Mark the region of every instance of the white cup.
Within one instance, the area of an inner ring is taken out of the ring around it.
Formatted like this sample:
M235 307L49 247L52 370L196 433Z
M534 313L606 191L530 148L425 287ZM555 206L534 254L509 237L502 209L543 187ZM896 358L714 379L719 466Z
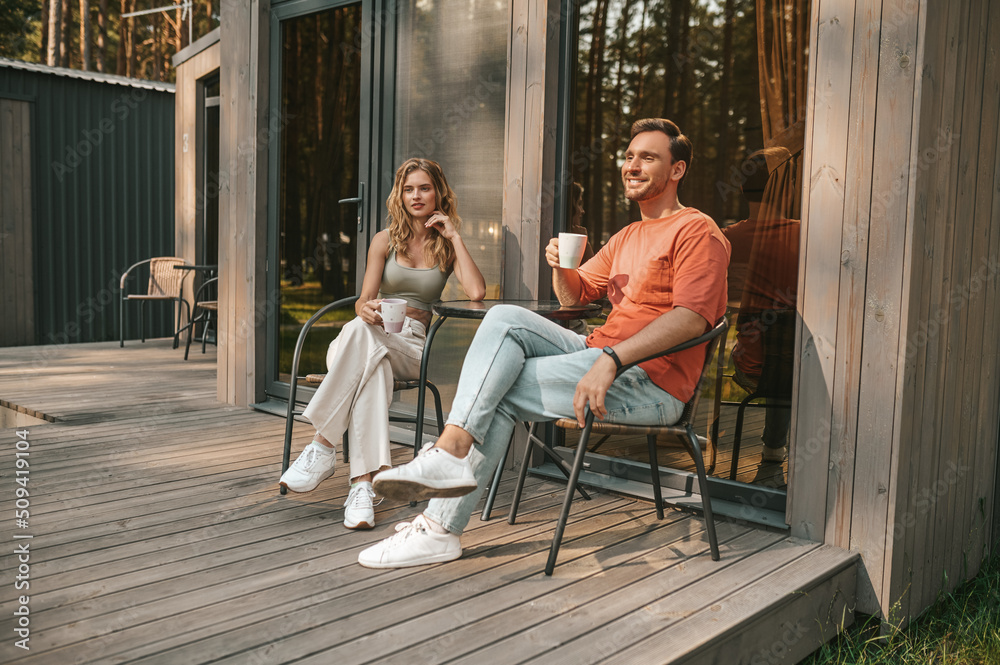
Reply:
M558 240L559 256L560 268L574 269L579 267L586 248L587 240L588 236L584 234L566 233L559 233Z
M385 331L391 333L398 333L402 331L407 305L406 301L402 299L394 299L390 298L381 300L380 307L381 316Z

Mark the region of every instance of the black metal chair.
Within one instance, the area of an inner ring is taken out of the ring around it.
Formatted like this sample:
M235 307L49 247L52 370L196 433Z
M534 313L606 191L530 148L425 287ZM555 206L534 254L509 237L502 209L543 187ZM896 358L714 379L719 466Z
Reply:
M692 422L700 397L705 379L704 370L692 397L685 406L679 420L674 424L658 426L633 426L622 423L595 422L594 414L588 410L569 478L561 513L557 524L545 570L545 575L551 575L554 569L567 519L588 448L587 444L591 433L609 434L646 435L655 505L658 519L663 519L664 515L657 457L657 437L665 435L675 436L681 441L695 464L712 559L716 561L720 559L709 488L701 446ZM616 378L632 366L707 343L704 365L708 365L719 339L725 336L729 324L723 316L709 332L660 353L623 366L616 374ZM529 438L507 522L514 524L531 454L532 447L547 448L536 439ZM569 430L580 430L576 419L564 418L556 421L556 426Z
M130 302L139 302L139 321L141 342L145 342L145 333L143 321L143 314L146 302L155 301L176 303L178 323L174 333L173 349L179 347L179 333L184 328L180 324L180 315L182 307L187 308L187 319L190 324L191 317L190 305L183 297L183 281L187 272L173 269L175 265L187 265L186 260L175 257L157 257L135 263L122 274L120 281L120 346L124 348L125 326L125 303ZM149 264L149 278L146 293L126 293L128 277L141 266Z
M218 277L214 277L202 283L195 295L194 304L192 311L192 318L188 326L192 330L187 338L184 359L188 359L192 338L198 323L204 323L202 330L202 353L206 353L206 345L208 334L218 310L218 301L216 292Z
M758 326L763 348L763 361L756 385L741 402L720 402L721 406L738 406L729 478L735 481L737 473L745 411L748 407L772 409L791 409L792 385L794 358L795 312L791 310L773 310L751 317L740 316L737 326L748 324ZM756 403L760 399L766 399L765 403Z
M320 374L312 374L300 378L298 372L301 353L308 332L318 320L331 311L353 305L358 300L358 296L351 296L328 304L316 312L306 323L300 332L294 349L287 411L281 474L288 469L290 461L292 430L295 417L303 413L295 408L298 379L303 378L310 383L320 384L326 375ZM429 379L425 384L433 395L439 433L444 425L444 421L439 390ZM419 380L394 380L393 391L416 389L420 386ZM391 416L389 421L415 424L423 419L423 414L418 412L413 416ZM348 436L345 430L343 437L344 460L349 462L349 445ZM414 444L415 453L421 447L421 441L416 437L422 428L416 428ZM279 493L286 494L286 488L282 485Z

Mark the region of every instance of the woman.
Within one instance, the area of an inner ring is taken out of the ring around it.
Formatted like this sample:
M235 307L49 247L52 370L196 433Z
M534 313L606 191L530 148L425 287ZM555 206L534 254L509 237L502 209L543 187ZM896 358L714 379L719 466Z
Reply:
M328 373L303 414L317 429L313 440L281 477L279 484L295 492L308 492L334 473L335 455L334 443L346 430L351 440L351 487L345 506L344 526L351 529L375 527L372 482L374 474L391 466L388 427L388 411L392 396L393 377L405 380L417 378L433 301L438 300L452 271L471 300L482 300L485 294L485 280L460 237L456 198L437 162L412 157L399 167L387 203L389 225L371 240L361 292L355 307L357 315L330 345L327 355ZM387 333L382 326L380 303L384 298L401 298L407 301L406 316L401 333Z

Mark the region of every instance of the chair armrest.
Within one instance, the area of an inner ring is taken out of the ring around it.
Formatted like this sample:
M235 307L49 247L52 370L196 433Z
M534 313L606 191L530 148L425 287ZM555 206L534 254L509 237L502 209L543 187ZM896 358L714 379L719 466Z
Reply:
M196 292L194 296L194 302L196 306L200 300L200 297L203 291L210 285L217 282L219 278L218 277L214 277L203 282Z
M309 331L318 320L327 313L333 310L345 307L353 304L358 300L358 296L351 296L333 302L326 305L319 309L304 325L299 334L294 351L291 371L291 375L289 401L289 415L294 407L294 401L298 380L298 370L301 352L303 346L307 335Z
M130 273L136 268L144 264L150 263L153 259L147 259L136 263L129 267L122 275L120 281L120 291L125 289L126 280Z
M723 334L728 330L728 321L723 315L711 330L697 337L684 342L664 351L624 365L616 374L616 378L624 372L632 367L649 361L658 358L674 354L694 347L713 340Z

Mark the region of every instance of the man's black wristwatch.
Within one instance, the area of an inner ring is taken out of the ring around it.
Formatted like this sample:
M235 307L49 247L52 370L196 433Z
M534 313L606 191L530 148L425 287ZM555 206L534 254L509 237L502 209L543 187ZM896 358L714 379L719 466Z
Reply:
M623 366L619 358L613 349L609 346L605 346L603 349L603 352L612 358L614 361L618 370L621 370Z

